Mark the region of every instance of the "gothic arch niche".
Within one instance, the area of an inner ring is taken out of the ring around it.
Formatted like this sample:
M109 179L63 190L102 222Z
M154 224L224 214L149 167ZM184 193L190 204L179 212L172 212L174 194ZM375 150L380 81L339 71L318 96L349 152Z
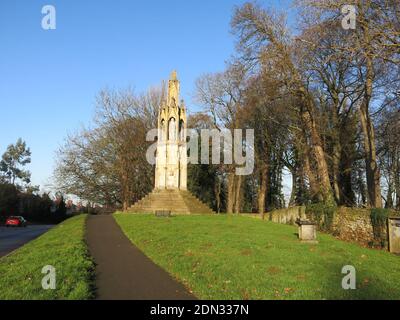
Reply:
M173 141L176 140L176 122L175 118L170 118L169 122L168 131L168 139L169 141Z
M164 119L161 120L160 141L164 141L166 140L165 137L166 136L165 123Z
M185 140L185 134L184 121L181 119L179 123L179 137L181 142L184 142Z

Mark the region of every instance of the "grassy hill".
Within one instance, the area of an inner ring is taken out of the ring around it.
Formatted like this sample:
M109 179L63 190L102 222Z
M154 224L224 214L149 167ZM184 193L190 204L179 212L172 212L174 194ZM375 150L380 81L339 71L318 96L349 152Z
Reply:
M181 216L170 218L158 218L148 215L132 215L116 214L115 218L126 234L145 254L192 290L195 295L202 299L400 299L400 257L381 251L363 248L353 244L344 242L325 234L318 234L320 243L316 245L302 244L297 240L297 227L266 222L239 216ZM341 272L344 265L352 265L357 269L357 290L343 290L341 284L344 276Z

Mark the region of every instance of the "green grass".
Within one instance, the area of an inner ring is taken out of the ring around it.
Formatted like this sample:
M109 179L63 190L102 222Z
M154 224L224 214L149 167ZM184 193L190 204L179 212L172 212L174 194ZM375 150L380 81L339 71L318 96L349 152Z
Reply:
M86 245L84 241L86 215L81 215L65 221L40 237L7 256L0 259L0 299L22 299L26 300L51 299L88 299L92 297L92 284L94 265L91 259L88 255ZM47 265L53 265L56 269L56 290L44 290L41 285L42 279L45 275L41 273L42 268Z
M297 238L297 227L282 225L239 216L181 216L170 218L159 218L149 215L132 215L116 214L115 218L126 234L146 255L184 284L199 298L204 299L400 299L400 257L381 251L363 248L356 245L338 240L327 234L318 234L319 245L301 244ZM357 290L343 290L341 284L344 276L341 272L344 265L353 265L357 272Z

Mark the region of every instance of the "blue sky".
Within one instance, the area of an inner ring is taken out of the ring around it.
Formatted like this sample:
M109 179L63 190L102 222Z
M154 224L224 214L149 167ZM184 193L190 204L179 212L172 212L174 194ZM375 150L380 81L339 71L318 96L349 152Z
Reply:
M132 86L139 92L159 83L168 77L173 68L177 70L181 82L182 96L187 102L189 110L197 110L191 99L196 78L204 73L222 71L225 63L234 52L234 42L229 25L234 6L245 2L230 0L173 0L169 1L99 0L64 0L60 1L52 0L43 1L29 0L0 0L0 113L2 121L0 127L0 155L4 152L8 144L13 143L20 137L26 141L32 152L32 163L30 167L33 184L44 186L49 182L54 168L54 155L68 133L76 132L80 127L89 125L93 114L95 96L104 87L116 88ZM57 30L43 30L41 26L42 15L41 10L47 3L56 7ZM273 0L260 2L279 9L289 9L290 0Z

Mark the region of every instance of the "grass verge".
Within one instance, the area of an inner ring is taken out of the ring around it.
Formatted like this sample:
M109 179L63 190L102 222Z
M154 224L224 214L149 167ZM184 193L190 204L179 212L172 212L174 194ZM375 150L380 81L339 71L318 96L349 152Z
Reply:
M137 215L115 214L116 220L133 243L155 262L192 290L195 295L202 299L400 299L400 257L385 252L363 248L351 243L340 241L327 234L318 234L319 245L302 244L297 240L297 227L260 221L246 217L234 216L179 216L171 218L159 218L149 215ZM356 269L357 290L343 290L341 281L345 275L340 272L345 265L353 265Z
M0 299L21 299L25 300L58 299L89 299L93 297L93 279L94 265L92 260L89 256L85 242L85 227L86 215L80 215L67 220L57 226L53 229L34 240L7 256L0 259ZM43 267L49 265L55 267L56 271L56 290L44 290L41 283L43 278L46 274L41 273Z

